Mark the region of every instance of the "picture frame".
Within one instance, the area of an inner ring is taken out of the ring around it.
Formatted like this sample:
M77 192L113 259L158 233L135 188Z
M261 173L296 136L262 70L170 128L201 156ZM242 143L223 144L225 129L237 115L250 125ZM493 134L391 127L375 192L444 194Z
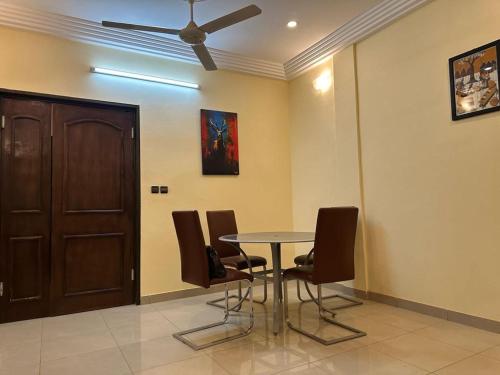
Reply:
M203 109L201 109L200 117L201 129L202 169L203 175L239 175L238 117L237 113Z
M463 119L488 113L499 111L500 107L498 63L498 58L500 54L500 39L456 56L449 59L450 90L452 117L453 121L457 121Z

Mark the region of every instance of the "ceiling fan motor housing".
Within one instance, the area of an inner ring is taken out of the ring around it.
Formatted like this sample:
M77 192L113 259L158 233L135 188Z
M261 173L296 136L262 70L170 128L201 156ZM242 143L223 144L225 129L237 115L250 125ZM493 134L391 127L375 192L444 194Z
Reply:
M179 36L181 40L189 44L194 45L203 44L206 39L206 33L200 29L198 27L192 20L186 27L180 31Z

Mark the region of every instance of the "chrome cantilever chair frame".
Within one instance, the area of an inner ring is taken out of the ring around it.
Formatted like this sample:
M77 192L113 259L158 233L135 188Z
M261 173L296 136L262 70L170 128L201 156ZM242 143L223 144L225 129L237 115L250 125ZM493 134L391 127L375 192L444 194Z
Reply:
M233 294L228 296L229 299L237 299L238 301L235 305L229 308L230 311L239 311L244 301L249 299L248 298L250 290L248 288L244 296L242 292L242 286L241 282L238 282L238 295ZM266 266L262 266L263 271L256 273L252 273L252 276L257 279L260 279L264 281L264 296L262 300L254 300L253 302L261 304L265 304L267 300L267 278L266 274L268 273ZM209 305L216 307L225 309L226 306L219 303L225 300L226 297L223 297L212 300L205 302ZM235 248L240 252L244 254L244 251L238 246L232 243L228 243ZM248 264L250 264L249 259L245 253L246 259Z
M250 310L248 314L249 320L249 326L243 332L220 339L209 342L205 344L198 345L184 336L227 324L232 311L235 309L229 309L229 294L228 283L225 284L225 295L223 299L225 301L224 312L224 317L222 321L174 333L172 336L190 347L194 350L201 350L216 345L244 337L250 334L254 324L253 295L253 291L252 282L248 280L244 280L248 285L246 296L248 295L250 304ZM250 275L253 277L253 273L249 259L245 252L239 248L240 253L245 257ZM242 299L239 303L240 308L243 301ZM237 282L241 285L241 281Z
M328 295L329 296L322 297L323 300L327 299L338 298L348 301L349 303L332 308L323 309L335 316L334 310L338 310L355 306L361 305L364 303L357 300L349 297L338 294ZM319 306L319 302L317 298L313 295L310 289L308 282L304 281L304 284L307 292L311 299L304 299L301 297L300 286L300 281L296 279L297 293L298 300L304 303L310 302L314 302L315 304ZM314 263L311 259L313 252L314 254L314 249L311 249L307 256L306 261L304 265L309 265Z
M324 345L330 345L366 336L366 333L355 328L331 319L324 314L329 313L335 317L335 313L323 307L323 301L321 285L317 285L317 292L318 294L317 303L319 311L319 315L322 320L334 325L342 328L352 333L352 335L336 338L330 340L324 339L312 333L293 325L289 318L288 307L288 301L287 278L283 277L284 287L283 286L284 293L284 301L283 306L284 312L284 316L286 323L289 328L310 338Z

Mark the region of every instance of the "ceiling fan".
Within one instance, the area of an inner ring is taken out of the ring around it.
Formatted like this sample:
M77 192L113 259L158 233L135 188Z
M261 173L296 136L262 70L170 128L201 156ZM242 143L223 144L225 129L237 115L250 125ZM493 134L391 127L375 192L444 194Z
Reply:
M189 2L190 8L190 21L184 29L170 29L161 27L131 24L125 23L106 21L102 21L102 26L130 30L136 30L178 35L181 40L191 46L200 61L207 71L217 70L217 67L204 43L206 39L206 34L210 34L214 32L233 25L263 13L261 9L255 5L250 5L241 9L211 21L199 27L193 20L193 10L194 2L202 1L204 0L184 0Z

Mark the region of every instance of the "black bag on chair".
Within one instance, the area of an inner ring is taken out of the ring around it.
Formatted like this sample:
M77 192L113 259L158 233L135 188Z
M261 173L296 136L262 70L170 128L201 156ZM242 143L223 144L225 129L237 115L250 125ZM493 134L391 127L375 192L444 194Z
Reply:
M220 259L220 258L217 252L213 247L209 246L207 246L207 253L209 268L209 275L211 279L216 278L222 278L226 276L226 270Z

